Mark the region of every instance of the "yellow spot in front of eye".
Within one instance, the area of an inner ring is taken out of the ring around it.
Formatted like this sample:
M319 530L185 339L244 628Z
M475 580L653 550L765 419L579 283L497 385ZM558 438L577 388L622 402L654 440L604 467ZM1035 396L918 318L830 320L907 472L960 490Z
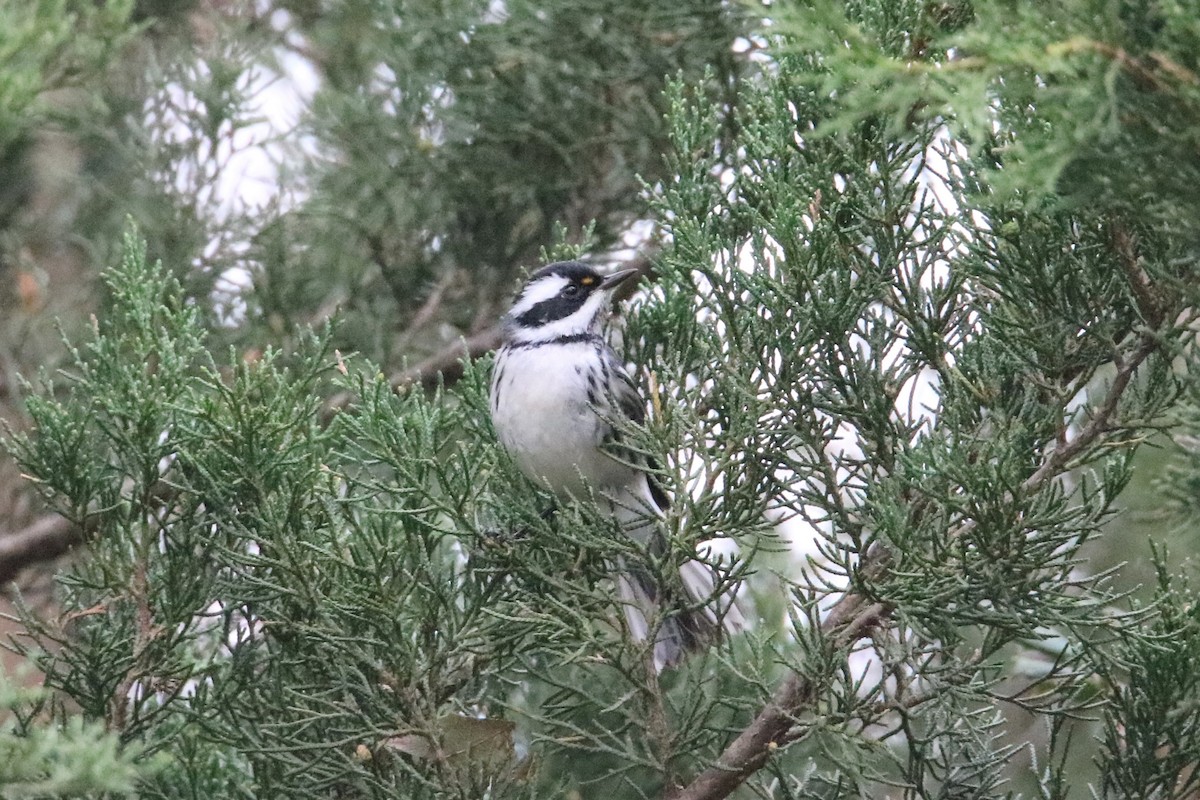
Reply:
M585 276L580 279L580 283L585 286L591 286L596 283L596 278L592 276Z

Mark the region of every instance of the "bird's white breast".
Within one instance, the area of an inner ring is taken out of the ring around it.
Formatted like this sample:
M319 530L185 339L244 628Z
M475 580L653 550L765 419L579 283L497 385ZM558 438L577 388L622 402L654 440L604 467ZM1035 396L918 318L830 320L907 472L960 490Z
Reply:
M586 496L586 487L602 490L623 486L636 479L638 473L610 457L599 448L611 428L588 400L588 365L597 361L594 341L551 346L506 348L499 354L493 388L493 422L500 440L526 475L560 495ZM602 394L602 382L597 374L596 381L601 390L594 394L602 407L608 407L608 396Z

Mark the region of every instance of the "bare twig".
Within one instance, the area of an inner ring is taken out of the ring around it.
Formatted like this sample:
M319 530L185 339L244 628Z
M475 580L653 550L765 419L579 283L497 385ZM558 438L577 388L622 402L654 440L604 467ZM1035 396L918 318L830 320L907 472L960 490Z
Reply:
M1110 220L1108 228L1111 245L1142 316L1151 327L1158 327L1162 323L1164 312L1164 298L1159 296L1137 252L1137 237L1122 218L1116 217Z
M1117 362L1117 373L1111 383L1104 401L1076 436L1064 445L1051 451L1041 466L1022 483L1021 489L1027 493L1035 492L1050 478L1065 470L1070 462L1110 427L1121 397L1128 386L1138 368L1160 345L1150 334L1144 334L1133 352Z
M416 334L433 320L439 312L446 291L456 278L454 270L449 270L436 282L425 301L417 310L399 338L401 348L405 347L414 338Z
M777 748L794 738L790 731L798 713L815 702L819 683L813 676L793 672L777 688L770 701L749 726L731 743L713 766L703 772L684 789L673 796L671 800L708 800L727 797L752 774L764 765ZM860 595L848 594L835 605L820 627L835 650L847 649L858 639L868 635L891 614L891 607L881 603L868 604Z
M10 534L0 534L0 589L6 583L14 579L21 570L32 565L49 561L65 554L96 531L102 519L101 515L91 515L85 518L81 526L57 514L47 514L26 527ZM177 489L161 479L151 487L144 498L147 505L153 500L169 503L176 497Z
M502 336L502 328L498 323L474 335L460 340L414 366L400 372L391 379L392 386L397 389L417 384L427 390L432 390L440 384L451 385L461 378L464 372L465 361L476 359L499 347Z
M82 541L83 533L79 526L58 515L48 515L37 520L25 528L14 533L0 537L0 585L13 580L21 570L28 566L53 559L66 553L76 544Z
M397 391L417 384L427 391L435 390L439 384L451 385L463 377L466 362L474 360L499 347L503 331L498 323L481 332L459 340L416 365L403 370L390 378L390 385ZM328 399L321 412L322 419L327 421L338 411L350 405L354 398L350 392L339 392Z

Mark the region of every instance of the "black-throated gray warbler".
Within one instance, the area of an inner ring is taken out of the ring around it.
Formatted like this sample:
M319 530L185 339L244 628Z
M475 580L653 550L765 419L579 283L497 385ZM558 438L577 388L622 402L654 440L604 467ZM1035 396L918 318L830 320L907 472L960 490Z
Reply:
M661 516L669 500L646 472L631 465L632 453L610 454L618 432L612 421L621 414L639 423L644 420L645 406L628 373L600 332L616 289L637 273L629 269L604 276L581 262L560 262L535 272L519 293L504 320L504 339L496 358L491 386L491 415L500 440L524 474L564 499L596 500L652 558L666 556L666 538ZM703 646L718 633L720 621L730 630L741 627L742 617L727 593L704 605L714 593L714 575L708 566L697 560L685 560L673 585L661 585L645 566L616 559L616 589L633 636L644 640L655 626L654 659L659 668L678 662L686 652Z

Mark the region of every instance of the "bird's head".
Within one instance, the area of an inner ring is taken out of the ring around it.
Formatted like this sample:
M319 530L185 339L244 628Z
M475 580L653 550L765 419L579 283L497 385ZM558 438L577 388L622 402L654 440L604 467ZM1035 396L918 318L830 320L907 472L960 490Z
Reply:
M551 264L533 273L518 294L504 321L506 341L517 344L533 344L596 332L611 304L613 295L618 287L638 273L636 269L628 269L605 275L580 262L570 261Z

